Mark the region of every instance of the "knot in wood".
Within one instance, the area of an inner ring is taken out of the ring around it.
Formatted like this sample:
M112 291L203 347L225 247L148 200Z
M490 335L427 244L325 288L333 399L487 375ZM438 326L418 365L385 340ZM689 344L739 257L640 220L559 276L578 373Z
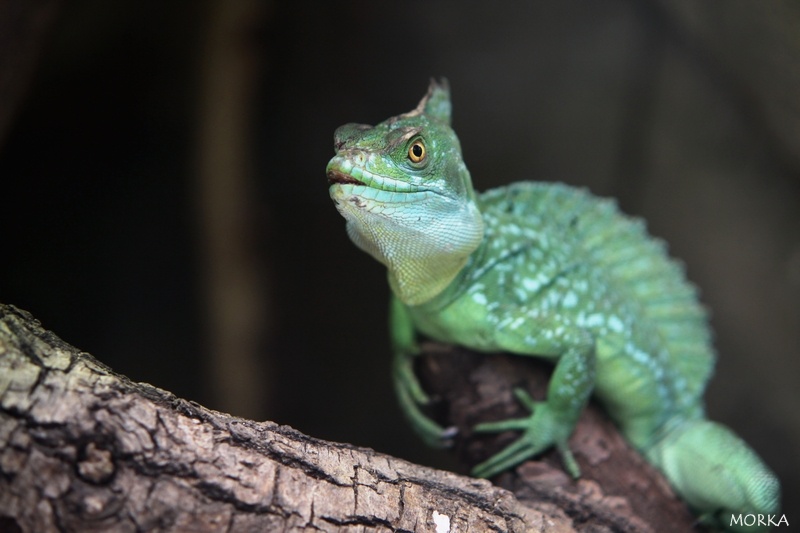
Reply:
M84 448L81 455L82 457L77 466L77 470L78 474L83 480L96 485L100 485L108 483L115 473L115 466L113 460L111 451L100 447L94 442L89 442Z

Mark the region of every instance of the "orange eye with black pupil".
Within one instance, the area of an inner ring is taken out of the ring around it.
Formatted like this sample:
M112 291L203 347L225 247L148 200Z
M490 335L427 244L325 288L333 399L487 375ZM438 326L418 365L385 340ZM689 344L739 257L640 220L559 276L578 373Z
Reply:
M408 153L408 158L414 163L420 163L425 159L426 155L426 150L424 144L420 140L416 140L409 148Z

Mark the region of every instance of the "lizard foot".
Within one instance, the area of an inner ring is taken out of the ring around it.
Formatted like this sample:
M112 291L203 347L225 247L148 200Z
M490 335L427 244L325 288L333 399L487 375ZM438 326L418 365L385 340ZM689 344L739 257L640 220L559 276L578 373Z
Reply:
M580 477L580 470L567 444L572 428L562 423L546 402L536 402L523 389L514 389L515 397L532 413L531 417L479 424L473 429L477 432L499 432L513 430L524 431L519 439L487 460L475 466L471 472L474 476L487 478L493 476L539 454L552 446L556 447L569 474L575 478Z

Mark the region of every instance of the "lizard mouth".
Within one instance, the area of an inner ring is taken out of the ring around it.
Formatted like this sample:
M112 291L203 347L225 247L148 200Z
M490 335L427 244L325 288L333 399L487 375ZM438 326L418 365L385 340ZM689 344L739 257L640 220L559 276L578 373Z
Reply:
M361 185L365 185L365 183L354 178L337 170L329 170L327 173L328 184L346 184Z

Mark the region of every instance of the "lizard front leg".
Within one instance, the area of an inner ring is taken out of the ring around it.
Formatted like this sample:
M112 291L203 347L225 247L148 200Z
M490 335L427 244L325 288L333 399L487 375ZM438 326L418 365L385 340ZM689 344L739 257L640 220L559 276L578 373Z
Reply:
M593 337L587 331L562 323L557 319L530 319L523 314L500 321L508 325L497 329L495 338L500 348L516 354L543 357L557 361L549 384L546 401L535 402L522 390L515 391L518 398L533 413L527 418L480 424L474 430L492 432L511 430L523 430L519 439L486 461L474 467L473 474L479 477L490 477L544 451L554 445L560 453L566 469L574 478L581 474L567 444L579 417L587 402L595 384L595 345Z
M415 431L429 446L442 448L449 445L448 432L424 413L419 406L429 404L429 398L422 388L413 368L414 359L419 353L419 348L416 341L416 334L410 315L404 306L397 298L393 297L390 310L390 322L393 348L394 352L393 367L393 380L400 407Z

